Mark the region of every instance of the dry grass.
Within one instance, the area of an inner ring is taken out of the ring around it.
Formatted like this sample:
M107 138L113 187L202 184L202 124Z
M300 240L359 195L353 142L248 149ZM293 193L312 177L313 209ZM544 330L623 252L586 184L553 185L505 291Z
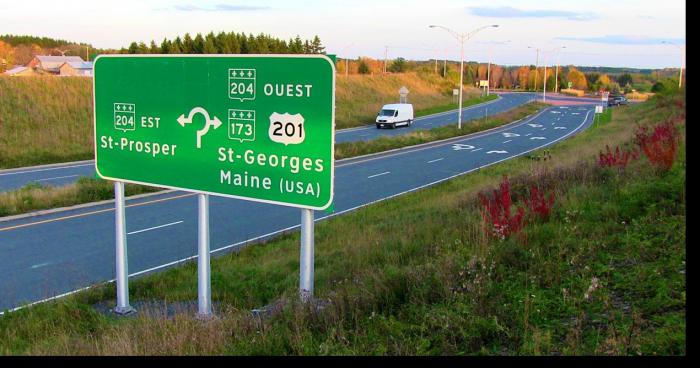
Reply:
M0 77L0 168L16 167L33 164L88 159L92 157L93 144L91 79L75 77L42 77L22 78Z
M654 95L654 93L645 92L647 93L634 92L630 92L632 93L628 93L624 96L629 100L640 101L645 101L647 100Z
M584 96L585 92L586 91L574 89L561 89L560 91L562 94L580 97Z
M113 182L94 178L82 177L75 183L58 187L30 184L20 189L0 193L0 217L20 214L38 210L69 206L77 204L93 202L114 198ZM124 192L128 196L158 191L160 188L137 185L127 184Z

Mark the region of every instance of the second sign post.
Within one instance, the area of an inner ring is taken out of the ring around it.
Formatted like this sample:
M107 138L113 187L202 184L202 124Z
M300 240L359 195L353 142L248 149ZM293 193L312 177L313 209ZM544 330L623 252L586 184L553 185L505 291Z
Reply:
M94 70L95 163L99 177L118 182L115 191L123 187L124 182L176 189L199 193L199 315L211 315L209 213L209 195L214 195L302 208L302 235L300 293L304 299L313 294L313 211L329 208L333 199L334 167L334 130L335 66L326 55L109 55L96 58ZM128 302L128 276L123 195L116 195L117 210L117 313L133 311Z

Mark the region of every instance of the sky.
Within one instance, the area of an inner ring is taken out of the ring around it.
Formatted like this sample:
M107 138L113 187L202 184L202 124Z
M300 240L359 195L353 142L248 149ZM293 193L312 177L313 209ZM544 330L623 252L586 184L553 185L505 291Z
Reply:
M366 56L380 59L401 57L413 60L445 59L460 60L460 42L445 29L428 27L432 24L448 28L459 34L467 34L486 25L499 25L474 32L465 43L465 60L511 65L543 63L552 64L646 68L679 67L683 55L680 46L686 43L686 6L684 0L605 0L541 0L519 1L487 0L307 0L260 0L256 1L224 0L79 1L75 0L34 1L0 0L0 34L29 34L89 43L98 48L123 48L133 41L149 43L153 38L159 45L164 37L171 39L179 35L225 31L265 34L287 40L298 35L307 40L318 34L328 53L351 58Z

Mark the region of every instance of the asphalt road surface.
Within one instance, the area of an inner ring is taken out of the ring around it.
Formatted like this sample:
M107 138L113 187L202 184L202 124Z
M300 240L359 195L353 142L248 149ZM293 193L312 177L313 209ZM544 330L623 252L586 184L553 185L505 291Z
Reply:
M22 168L0 171L0 192L17 189L30 183L57 186L62 186L72 183L85 176L95 177L94 160L71 162L58 165ZM457 123L457 110L440 113L416 119L411 127L403 127L395 129L377 129L374 125L340 130L336 131L336 143L359 141L366 141L378 138L382 136L394 136L408 133L415 130L432 128ZM496 100L491 101L463 109L462 121L464 122L487 115L491 115L506 111L521 105L536 97L536 93L505 93Z
M587 128L593 122L593 105L550 107L529 118L486 132L382 154L336 161L334 212L316 211L316 222L363 206L423 188L552 144ZM113 280L115 274L114 203L87 206L82 208L0 222L0 268L4 273L0 283L0 310L14 308L29 303L50 299L101 282ZM197 198L194 194L175 191L127 200L126 218L130 276L136 276L166 268L193 258L197 252ZM283 232L297 230L300 223L300 209L211 196L210 200L211 248L214 255L234 250L247 243L271 238Z

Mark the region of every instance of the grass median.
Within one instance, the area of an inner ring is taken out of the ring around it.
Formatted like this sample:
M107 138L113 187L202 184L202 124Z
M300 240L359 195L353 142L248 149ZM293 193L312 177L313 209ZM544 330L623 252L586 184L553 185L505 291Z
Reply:
M76 183L58 187L30 184L20 189L0 193L0 217L22 214L34 211L69 206L114 198L111 182L94 178L83 178ZM485 119L474 119L464 123L462 130L457 130L455 126L442 127L419 131L396 137L383 137L372 141L342 143L335 145L335 153L336 159L346 158L429 142L468 134L492 128L520 119L537 111L546 105L539 103L530 103ZM128 184L125 186L126 196L160 191L160 188ZM438 109L449 107L444 105ZM476 103L476 99L470 102Z
M443 183L319 223L316 227L315 295L329 304L319 312L297 303L299 234L291 234L212 260L212 296L217 306L215 319L205 322L196 319L192 311L167 317L143 308L135 318L118 318L95 311L94 304L114 305L114 285L104 285L63 299L14 312L0 318L0 351L4 354L120 354L421 355L685 355L685 118L685 98L673 97L618 110L610 122L599 124L551 147L548 160L535 161L526 157L516 158ZM555 196L556 201L549 218L529 220L519 236L491 237L482 218L478 193L488 194L506 174L509 178L516 205L521 205L533 183ZM636 126L654 125L671 118L680 121L681 147L670 170L657 169L643 156L623 168L603 168L596 163L605 146L631 148ZM131 281L132 302L153 300L173 305L197 300L196 262ZM280 312L264 318L251 316L250 310L272 303L282 305Z

